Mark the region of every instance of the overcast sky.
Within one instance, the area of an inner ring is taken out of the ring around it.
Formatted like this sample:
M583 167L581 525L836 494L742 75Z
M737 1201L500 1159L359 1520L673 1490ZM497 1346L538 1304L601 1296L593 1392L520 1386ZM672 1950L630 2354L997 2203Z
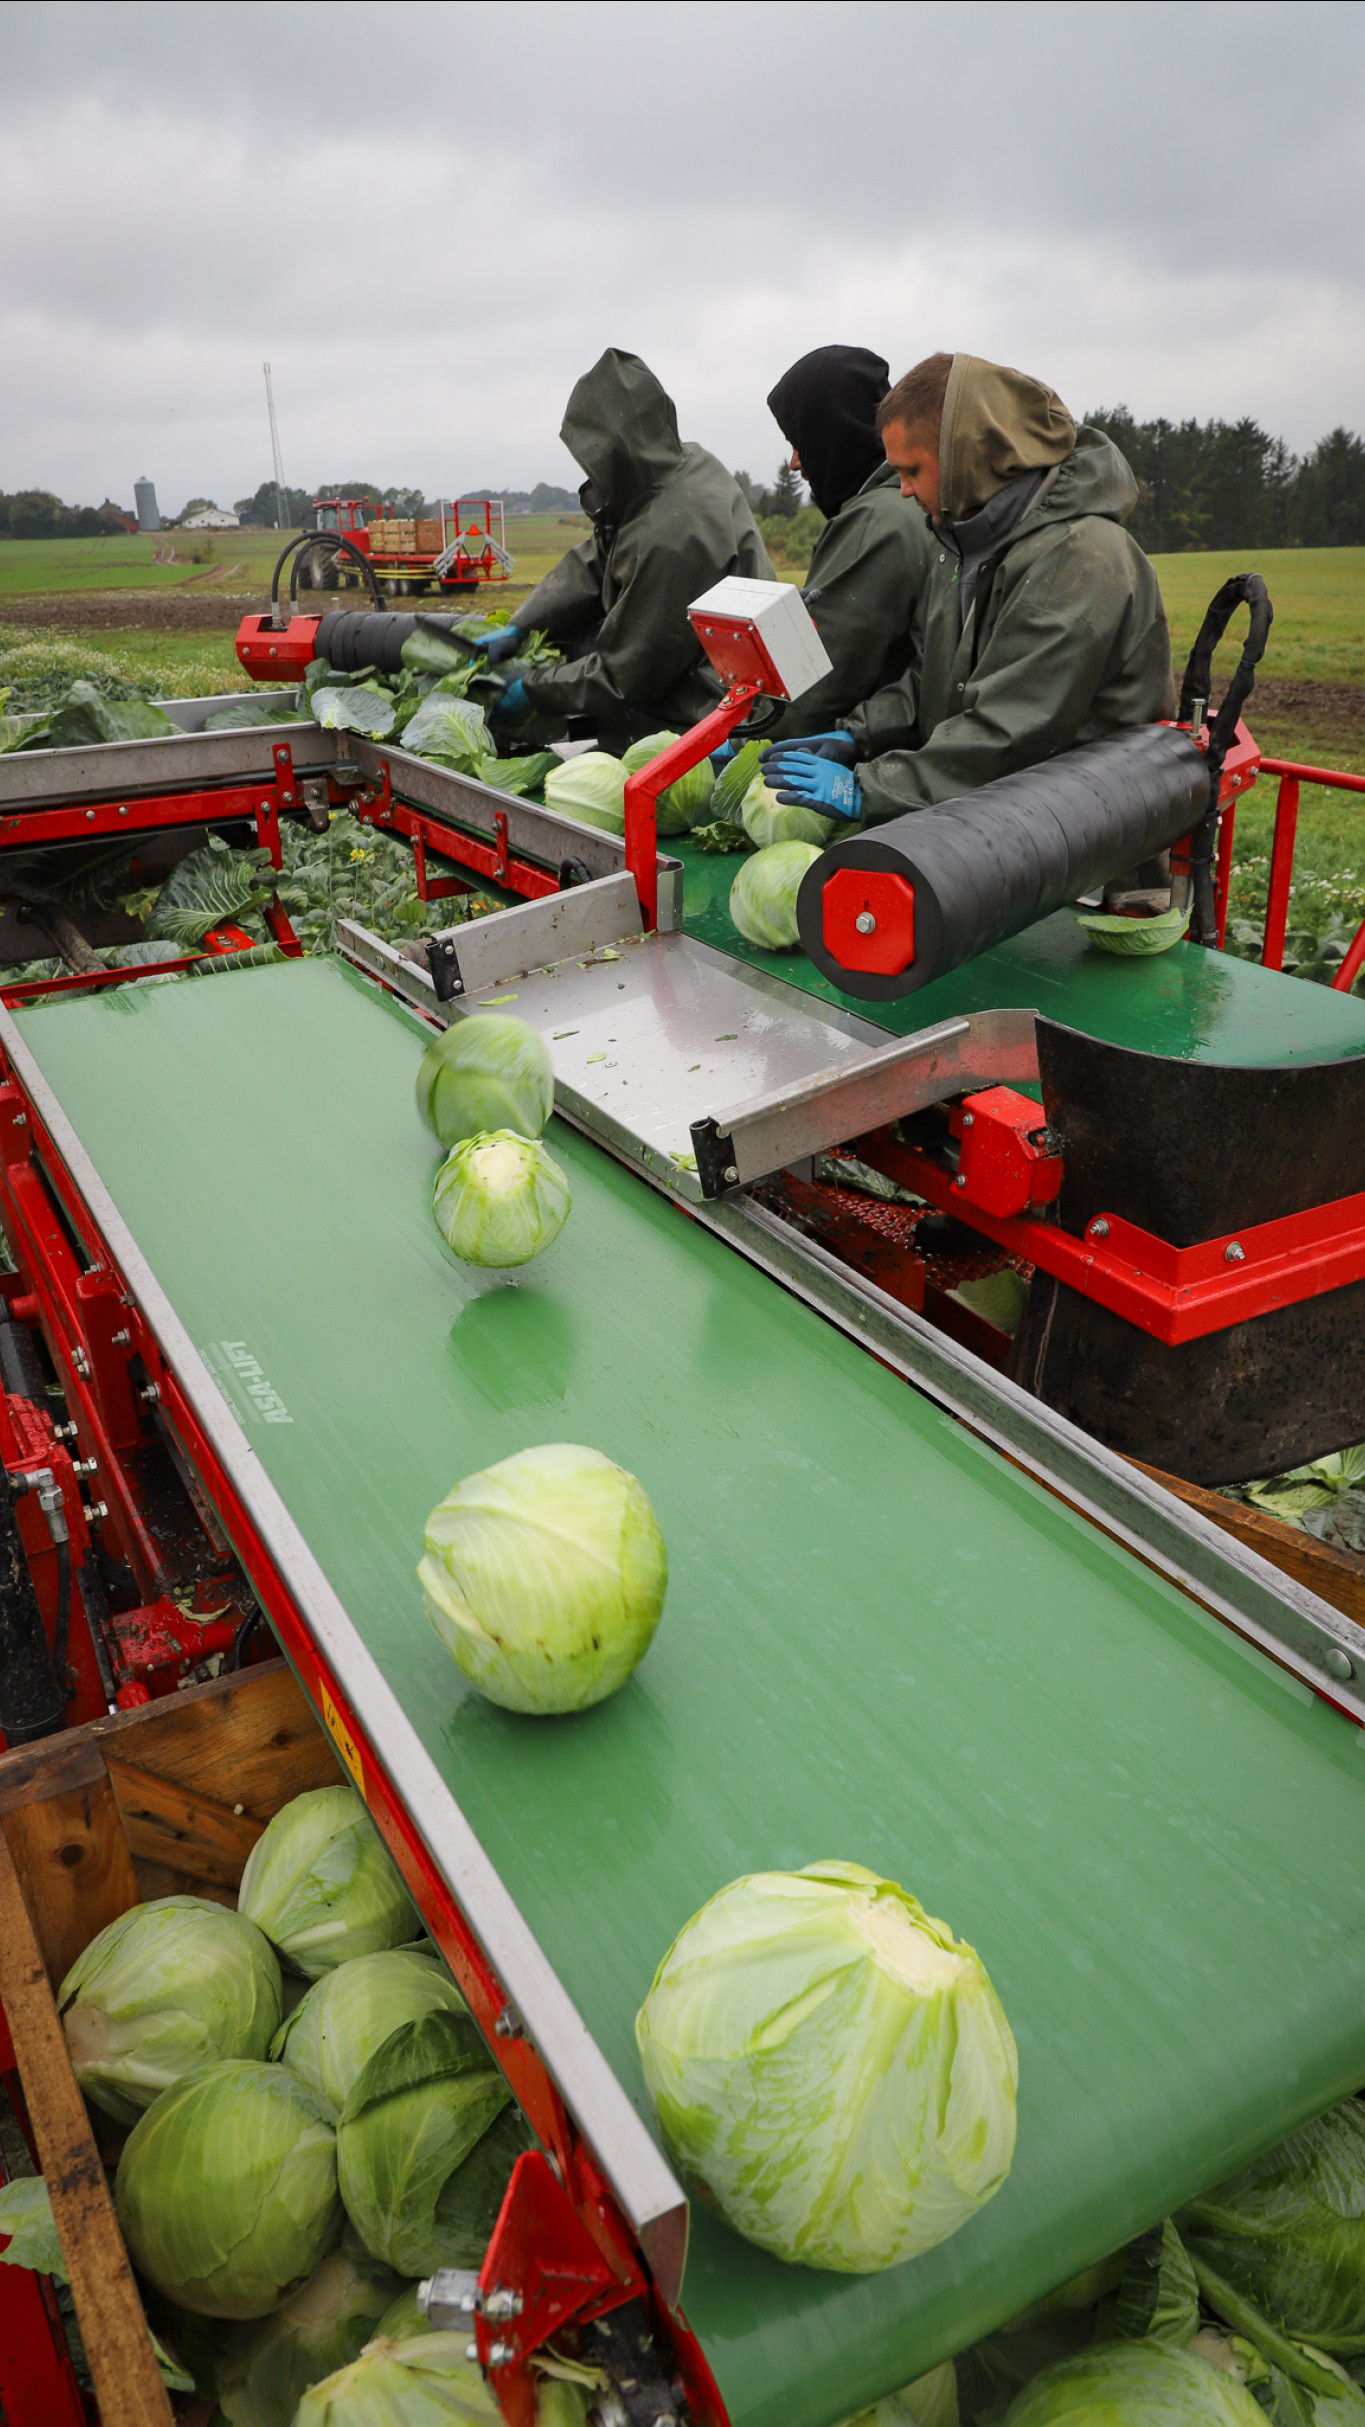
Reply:
M781 447L763 398L796 355L831 340L874 346L898 373L938 347L994 356L1050 379L1074 410L1125 401L1138 415L1254 416L1302 450L1338 421L1365 431L1365 10L1357 0L1037 0L606 0L194 0L2 0L5 126L0 142L0 489L45 486L76 502L125 501L145 470L169 512L195 493L231 503L271 471L261 361L272 361L287 480L367 478L441 492L580 478L556 436L569 386L608 343L641 352L677 399L682 432L756 475L771 475Z

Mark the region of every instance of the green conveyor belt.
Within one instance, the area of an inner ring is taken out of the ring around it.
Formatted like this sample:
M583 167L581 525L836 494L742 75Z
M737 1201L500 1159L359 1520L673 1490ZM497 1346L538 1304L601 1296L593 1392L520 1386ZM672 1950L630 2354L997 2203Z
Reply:
M336 964L314 961L46 1005L19 1015L23 1033L171 1300L199 1343L246 1339L294 1417L291 1426L246 1421L252 1442L609 2059L638 2098L632 2017L676 1928L719 1886L748 1869L848 1857L900 1879L982 1951L1020 2043L1018 2158L1003 2192L958 2237L907 2267L867 2280L783 2268L698 2212L683 2295L737 2427L821 2427L963 2344L1365 2078L1365 1737L592 1144L556 1124L575 1209L555 1249L511 1279L451 1268L427 1216L433 1154L411 1106L419 1042L406 1018ZM425 1513L456 1477L547 1438L595 1444L643 1477L670 1547L665 1621L641 1671L606 1707L562 1722L518 1719L473 1697L427 1627L413 1575ZM1318 1016L1362 1017L1303 986Z
M685 840L665 845L685 862L685 927L703 941L769 971L810 994L844 1007L894 1034L905 1035L950 1016L993 1008L1028 1006L1079 1030L1141 1051L1233 1064L1330 1059L1365 1051L1365 1002L1185 942L1152 959L1121 959L1090 947L1070 910L1052 917L920 991L893 1002L872 1002L836 991L802 952L767 953L743 941L725 908L740 858L705 854Z

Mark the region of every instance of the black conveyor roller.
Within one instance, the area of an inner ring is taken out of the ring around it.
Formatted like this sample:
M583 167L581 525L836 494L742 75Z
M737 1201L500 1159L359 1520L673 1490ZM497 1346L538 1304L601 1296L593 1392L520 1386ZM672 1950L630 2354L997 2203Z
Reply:
M1162 850L1200 824L1208 806L1210 768L1185 731L1152 724L1109 737L990 782L971 795L905 816L830 846L806 873L797 903L801 942L815 965L845 993L879 1000L908 995ZM867 916L881 908L875 877L893 875L913 889L913 957L901 968L861 966L858 940L848 937L849 958L836 957L824 893L832 878L854 871L872 874Z

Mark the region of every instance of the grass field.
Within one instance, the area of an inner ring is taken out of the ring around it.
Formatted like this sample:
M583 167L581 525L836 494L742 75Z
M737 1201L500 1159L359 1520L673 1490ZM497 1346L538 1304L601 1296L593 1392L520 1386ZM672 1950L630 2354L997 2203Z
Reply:
M292 534L257 529L209 533L168 532L94 540L0 541L0 600L73 595L84 592L218 593L256 595L268 586L274 562ZM506 536L515 564L513 582L491 586L491 592L527 591L588 528L583 516L510 516Z
M1158 556L1154 560L1167 610L1178 665L1187 653L1209 601L1229 574L1258 569L1265 579L1276 612L1263 669L1269 678L1365 683L1365 547ZM1230 673L1246 631L1246 614L1240 611L1215 663Z

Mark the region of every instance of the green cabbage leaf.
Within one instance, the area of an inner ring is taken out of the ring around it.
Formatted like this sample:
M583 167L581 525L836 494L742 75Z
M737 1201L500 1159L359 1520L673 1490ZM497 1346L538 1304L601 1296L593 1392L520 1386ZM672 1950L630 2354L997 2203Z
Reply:
M553 1067L548 1048L540 1034L526 1022L494 1012L482 1012L458 1019L426 1048L416 1082L417 1112L427 1128L448 1148L465 1138L506 1129L528 1140L539 1138L553 1109Z
M624 832L624 802L627 771L623 762L602 751L585 751L561 763L545 777L544 794L546 805L556 812L621 836Z
M765 950L791 949L798 945L797 900L806 871L821 854L818 846L809 842L787 841L759 850L739 868L729 896L729 915L737 931L750 943Z
M433 1210L438 1230L453 1256L463 1262L492 1269L525 1265L555 1242L568 1218L572 1203L565 1175L540 1141L503 1128L459 1139L437 1173L433 1191Z
M781 804L776 791L767 786L760 772L755 778L742 804L741 822L752 844L759 850L781 843L793 841L825 846L843 821L821 815L805 805Z
M175 1896L132 1907L96 1935L64 1977L57 2001L76 2078L89 2099L123 2123L133 2124L158 2096L194 2067L220 2058L264 2058L281 2019L281 1979L275 1951L256 1923L205 1898Z
M1197 2265L1201 2262L1295 2338L1344 2357L1365 2352L1365 2102L1352 2097L1310 2122L1224 2184L1187 2205L1176 2221Z
M136 2124L120 2155L115 2194L120 2224L135 2264L167 2298L203 2315L242 2319L264 2316L308 2278L331 2245L340 2226L335 2133L322 2105L282 2066L240 2059L200 2067L162 2094Z
M477 2364L466 2359L468 2332L421 2335L402 2342L377 2338L350 2365L311 2387L299 2405L293 2427L495 2427L502 2413Z
M661 1616L668 1579L664 1542L647 1495L636 1478L594 1449L555 1443L523 1451L463 1480L437 1505L427 1520L419 1574L431 1623L460 1668L484 1696L508 1709L541 1715L584 1709L623 1685L648 1648Z
M1096 2345L1045 2370L1024 2389L1008 2411L1007 2427L1265 2427L1265 2414L1239 2378L1196 2353L1174 2349L1154 2340Z
M348 1958L411 1942L422 1932L420 1918L358 1797L349 1786L337 1785L300 1794L274 1816L247 1860L239 1891L239 1910L254 1921L293 1969L314 1980Z
M347 2214L370 2253L406 2276L425 2276L441 2265L480 2265L517 2156L533 2145L504 2078L469 2015L434 2010L394 2031L361 2071L343 2107L337 2129L338 2175Z
M400 2026L439 2010L464 2015L467 2007L435 1949L405 1947L356 1958L338 1966L315 1983L276 2034L269 2050L338 2116L367 2063Z
M949 2238L977 2213L1008 2175L1015 2143L1017 2060L1012 2034L980 1958L903 1889L856 1864L825 1861L797 1873L769 1872L741 1878L715 1896L681 1931L659 1966L635 2025L645 2082L667 2148L686 2179L743 2235L786 2261L854 2273L893 2267Z
M291 2427L299 2404L307 2389L351 2361L378 2332L384 2315L393 2306L399 2280L394 2272L361 2251L339 2247L330 2252L304 2284L269 2317L253 2325L234 2328L216 2367L214 2388L222 2415L233 2427Z

